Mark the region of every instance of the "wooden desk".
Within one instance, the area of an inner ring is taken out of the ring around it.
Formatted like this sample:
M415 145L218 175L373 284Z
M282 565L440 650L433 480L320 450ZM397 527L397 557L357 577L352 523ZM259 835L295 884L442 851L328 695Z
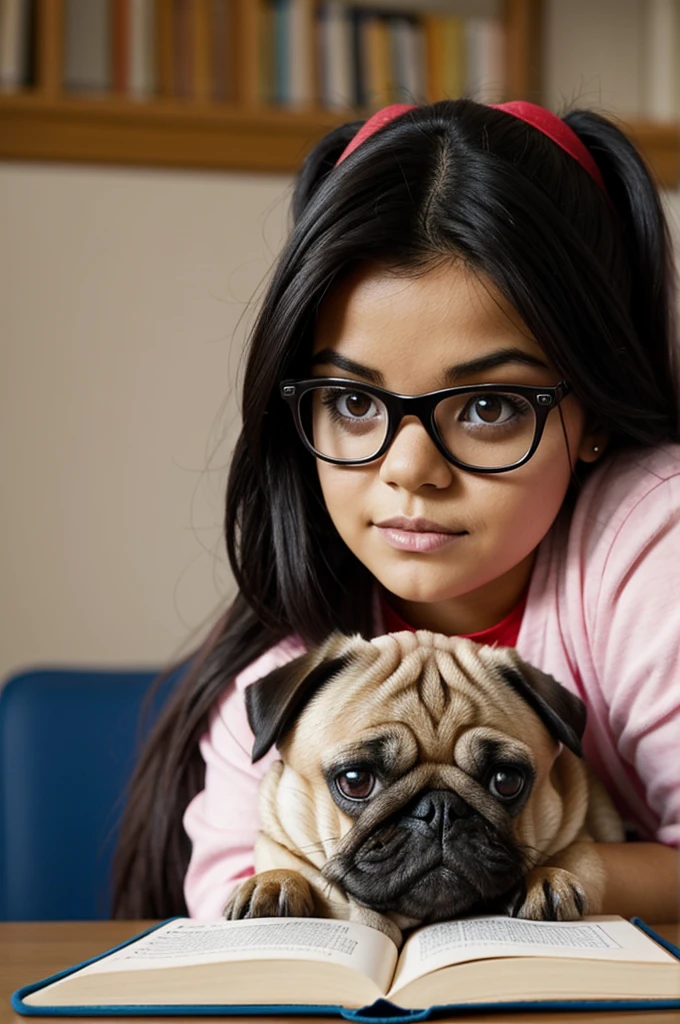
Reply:
M87 1018L91 1021L107 1019L76 1017L30 1018L15 1014L9 1003L11 993L20 987L78 963L110 948L148 927L152 922L99 921L93 922L0 923L0 1024L19 1024L38 1019L59 1021L63 1024L82 1024ZM591 1013L577 1015L573 1013L473 1015L450 1018L456 1024L545 1024L653 1024L680 1024L680 1010L625 1013ZM187 1022L222 1020L239 1024L255 1024L257 1017L133 1017L120 1018L131 1024L150 1024L154 1021ZM680 937L680 925L662 925L657 928L660 934L676 943ZM300 1024L329 1024L334 1018L299 1017ZM258 1018L271 1023L275 1018Z

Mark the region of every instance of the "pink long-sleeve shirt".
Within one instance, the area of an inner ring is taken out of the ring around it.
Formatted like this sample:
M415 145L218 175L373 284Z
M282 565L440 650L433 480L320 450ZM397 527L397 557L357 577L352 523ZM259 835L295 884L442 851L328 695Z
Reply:
M571 520L557 521L538 549L516 647L524 659L549 673L584 700L589 713L584 741L585 757L605 783L625 819L634 825L641 837L680 847L680 446L669 445L650 450L619 453L607 459L592 473L579 495ZM253 847L258 833L258 783L278 753L273 749L255 765L251 764L252 735L245 712L244 687L305 650L300 641L292 637L275 646L237 676L216 707L200 746L206 765L205 787L187 806L183 824L192 843L192 855L185 882L185 896L191 917L217 919L237 880L253 873Z

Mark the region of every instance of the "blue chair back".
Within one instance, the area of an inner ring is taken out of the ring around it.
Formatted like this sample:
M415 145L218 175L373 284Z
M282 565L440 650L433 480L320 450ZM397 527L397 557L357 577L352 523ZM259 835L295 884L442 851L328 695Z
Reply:
M139 753L142 736L139 713L156 671L59 669L30 670L10 676L0 690L0 920L92 920L110 917L112 860L127 786ZM168 694L182 673L181 668L162 684L150 708L145 736Z

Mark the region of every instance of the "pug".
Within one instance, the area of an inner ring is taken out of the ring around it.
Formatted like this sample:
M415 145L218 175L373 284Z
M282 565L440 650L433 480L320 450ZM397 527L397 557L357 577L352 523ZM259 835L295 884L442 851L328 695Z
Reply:
M525 663L514 649L483 646L469 640L420 631L388 634L371 640L334 634L323 644L247 688L246 710L254 736L254 763L276 743L280 755L261 783L261 832L255 848L256 874L242 883L223 909L227 919L272 916L322 916L360 921L382 930L399 945L403 931L416 925L470 915L500 913L533 920L571 920L600 912L605 877L593 842L623 841L623 825L605 790L582 760L581 742L586 716L583 702L548 675Z

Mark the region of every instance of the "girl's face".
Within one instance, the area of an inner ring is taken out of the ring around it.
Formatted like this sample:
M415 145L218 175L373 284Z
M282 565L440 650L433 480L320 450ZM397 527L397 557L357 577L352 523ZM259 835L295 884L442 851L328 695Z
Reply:
M550 410L538 450L523 467L496 475L482 475L459 469L444 459L416 417L405 417L388 451L378 460L362 466L340 466L317 460L320 484L328 511L343 541L390 594L390 602L412 626L450 633L472 633L492 626L512 610L528 584L536 548L553 523L564 500L575 460L594 461L605 439L586 429L584 412L572 394L560 403L568 445L557 409ZM447 264L417 277L398 276L376 265L359 269L337 286L322 303L315 333L313 374L376 384L399 394L416 395L452 386L488 383L546 386L558 384L560 377L515 311L489 281L458 264Z

